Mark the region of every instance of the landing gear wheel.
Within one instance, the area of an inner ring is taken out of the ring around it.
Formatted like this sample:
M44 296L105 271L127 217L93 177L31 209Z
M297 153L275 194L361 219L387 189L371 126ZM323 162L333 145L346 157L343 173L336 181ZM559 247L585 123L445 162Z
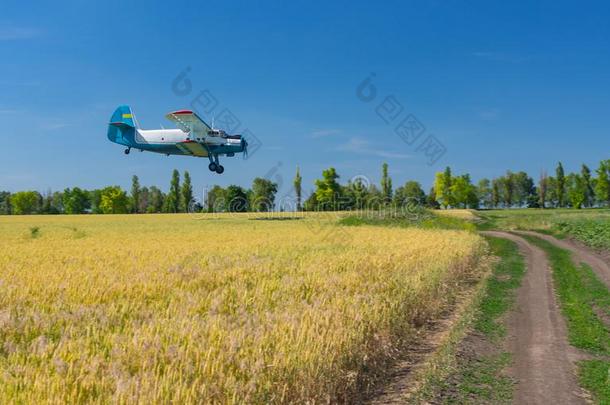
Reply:
M127 156L130 152L130 148L126 148L124 152Z
M218 174L222 174L224 171L224 167L222 165L218 165L216 169L216 173Z
M218 170L218 165L216 163L212 162L211 162L208 167L210 171L214 172Z

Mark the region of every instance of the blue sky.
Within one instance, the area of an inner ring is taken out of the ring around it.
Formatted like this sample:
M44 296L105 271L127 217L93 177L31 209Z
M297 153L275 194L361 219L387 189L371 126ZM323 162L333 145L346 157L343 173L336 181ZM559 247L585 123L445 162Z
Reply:
M602 2L573 3L553 1L535 2L445 1L402 2L320 1L265 2L175 2L165 5L141 1L69 2L23 2L4 0L0 20L0 190L56 190L74 186L94 188L116 183L128 189L133 173L146 185L156 184L167 190L172 169L189 170L197 190L212 184L249 186L255 176L267 176L281 183L281 192L288 192L297 165L301 166L305 190L310 190L323 169L334 165L344 181L359 174L378 182L383 161L388 162L395 186L413 178L429 188L435 172L450 164L456 173L468 172L475 179L500 175L507 169L527 171L536 178L543 168L551 172L559 159L568 170L577 170L582 161L596 167L598 161L609 157L610 124L607 119L610 106L610 9ZM207 119L227 108L260 140L262 146L245 161L240 157L224 158L225 173L221 177L207 170L207 160L134 152L125 157L121 147L106 140L107 121L118 104L130 104L143 128L172 127L163 117L170 110L188 108L194 97L205 89L217 99L219 105ZM409 146L394 132L395 125L410 113L425 127L425 133ZM389 95L402 106L401 114L388 124L376 112ZM447 150L433 165L419 146L431 135ZM188 66L192 90L188 95L175 94L171 83ZM357 96L359 84L372 73L377 98L366 103Z

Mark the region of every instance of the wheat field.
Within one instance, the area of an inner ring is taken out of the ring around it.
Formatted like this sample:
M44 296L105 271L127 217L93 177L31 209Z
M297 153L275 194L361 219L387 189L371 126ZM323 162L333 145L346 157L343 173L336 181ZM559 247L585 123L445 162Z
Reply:
M484 240L469 232L375 227L341 227L325 216L258 218L254 215L177 215L0 217L0 403L24 402L31 403L244 403L329 402L349 400L383 374L384 367L425 321L438 316L476 275L478 264L487 251Z

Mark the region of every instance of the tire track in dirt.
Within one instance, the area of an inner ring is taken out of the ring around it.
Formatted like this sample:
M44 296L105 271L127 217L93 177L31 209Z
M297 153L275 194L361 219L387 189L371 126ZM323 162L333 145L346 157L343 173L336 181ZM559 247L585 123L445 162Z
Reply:
M507 347L513 356L513 364L509 372L516 382L514 402L520 404L539 404L543 403L562 404L573 404L586 403L583 393L577 382L574 362L582 358L577 350L568 344L566 326L554 293L551 271L545 253L540 249L530 244L519 236L504 232L488 231L482 234L508 239L516 243L525 258L527 269L521 285L517 290L516 301L513 309L507 317Z
M515 231L515 233L520 234L534 236L545 240L561 248L569 251L572 253L575 264L582 263L589 265L602 282L610 289L610 264L604 260L604 258L589 248L581 246L572 241L558 239L552 236L531 231Z

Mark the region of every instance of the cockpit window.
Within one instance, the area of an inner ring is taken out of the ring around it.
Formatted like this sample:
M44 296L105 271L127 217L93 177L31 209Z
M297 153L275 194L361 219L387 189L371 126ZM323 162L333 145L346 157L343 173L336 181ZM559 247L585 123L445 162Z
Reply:
M213 129L208 131L208 135L215 136L219 136L223 137L227 135L226 134L224 130L219 130Z

